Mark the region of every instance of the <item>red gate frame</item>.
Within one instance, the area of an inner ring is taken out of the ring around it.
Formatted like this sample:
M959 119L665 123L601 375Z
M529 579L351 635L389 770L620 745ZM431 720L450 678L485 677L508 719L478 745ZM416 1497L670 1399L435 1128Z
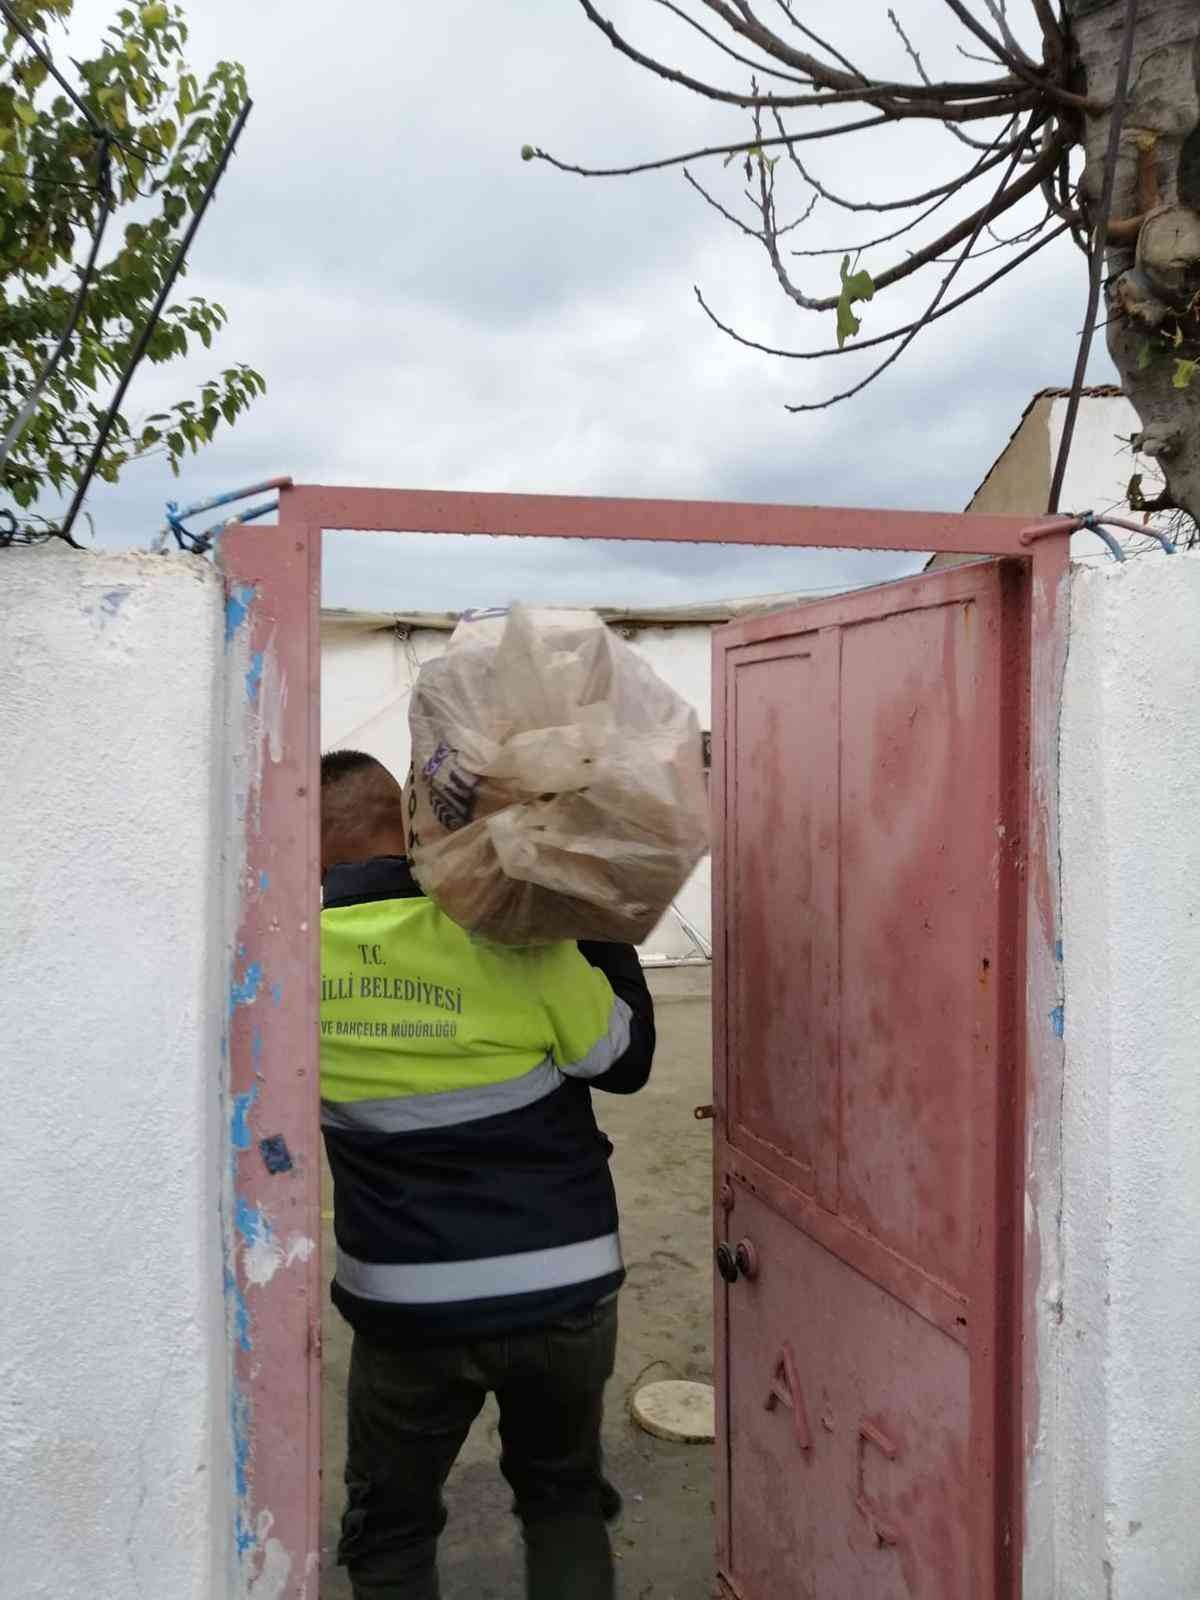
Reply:
M1043 1262L1037 1220L1056 1189L1061 1069L1058 835L1057 792L1058 707L1065 662L1069 521L1031 527L1016 517L679 501L296 486L282 491L278 528L232 527L220 544L227 589L227 643L241 654L250 718L237 760L247 768L244 865L238 891L236 959L230 989L229 1094L234 1230L226 1229L233 1371L232 1427L235 1462L235 1544L244 1582L263 1575L277 1600L315 1600L319 1554L320 1480L320 1185L317 1052L318 1028L320 588L322 534L326 531L411 532L946 552L975 557L1019 557L1032 566L1029 818L1026 843L1027 998L1024 1057L1014 1092L1027 1155L1011 1215L1036 1219L1015 1245L1022 1263L1007 1369L1016 1375L1012 1437L1019 1442L1006 1476L1027 1574L1043 1571L1049 1532L1025 1492L1028 1466L1047 1428L1054 1392L1037 1381L1054 1317L1041 1286L1054 1281L1055 1262ZM1021 1589L1018 1556L1013 1600Z

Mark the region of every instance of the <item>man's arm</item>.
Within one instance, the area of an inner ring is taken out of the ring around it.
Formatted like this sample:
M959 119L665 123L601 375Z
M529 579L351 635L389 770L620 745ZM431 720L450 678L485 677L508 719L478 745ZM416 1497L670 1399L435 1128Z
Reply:
M590 1087L620 1094L634 1093L644 1086L649 1077L656 1043L656 1034L653 1002L634 946L612 943L579 941L579 951L591 965L604 973L616 997L625 1002L631 1013L629 1046L608 1071L590 1080Z

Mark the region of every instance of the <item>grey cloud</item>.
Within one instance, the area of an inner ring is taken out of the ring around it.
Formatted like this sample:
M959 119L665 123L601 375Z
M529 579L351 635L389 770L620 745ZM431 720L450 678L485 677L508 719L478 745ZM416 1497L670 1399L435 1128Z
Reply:
M156 462L133 468L117 488L97 487L89 501L105 542L147 542L168 498L188 499L287 470L303 481L958 509L988 468L1034 388L1068 379L1085 286L1079 256L1058 246L980 305L931 329L879 386L836 411L789 418L784 404L824 394L867 366L865 353L832 365L781 363L735 347L707 323L691 298L693 281L746 333L791 346L829 341L833 320L798 316L782 297L756 246L731 232L672 176L588 184L518 160L525 139L583 158L622 159L737 135L744 122L628 68L563 0L494 8L452 0L431 11L360 0L338 32L318 7L193 0L193 52L245 59L257 100L245 143L202 233L186 288L224 301L231 323L214 356L138 376L132 409L153 410L214 368L245 358L269 377L269 397L174 481ZM896 558L671 546L497 545L330 540L328 590L341 604L445 605L529 596L628 603L819 586L894 572ZM817 146L812 157L826 178L852 188L918 171L917 185L954 168L962 152L924 132L914 139L876 138L853 153ZM821 206L802 234L811 248L867 233L861 221ZM867 307L867 334L917 313L916 295L901 287ZM952 56L940 5L914 0L904 18ZM857 45L887 60L896 42L870 18L849 13ZM835 258L806 265L806 281L824 290L837 281ZM736 192L737 171L708 169L725 198ZM108 12L103 0L79 0L81 15ZM643 20L662 8L625 7Z

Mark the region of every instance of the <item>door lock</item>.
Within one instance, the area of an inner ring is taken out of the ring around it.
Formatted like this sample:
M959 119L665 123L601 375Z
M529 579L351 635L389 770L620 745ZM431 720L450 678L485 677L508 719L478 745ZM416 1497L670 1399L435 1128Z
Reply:
M721 1241L716 1247L716 1265L721 1278L728 1284L733 1285L741 1275L734 1248L726 1241Z
M716 1263L719 1274L727 1284L733 1284L742 1276L752 1280L757 1276L759 1269L759 1256L755 1245L748 1239L743 1239L735 1247L727 1241L721 1241L716 1247Z

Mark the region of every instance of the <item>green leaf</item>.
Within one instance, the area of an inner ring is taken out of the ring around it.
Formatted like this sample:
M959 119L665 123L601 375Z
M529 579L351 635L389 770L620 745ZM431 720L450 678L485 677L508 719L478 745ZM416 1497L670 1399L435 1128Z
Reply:
M104 263L85 301L70 357L46 385L21 441L3 468L2 483L13 504L35 505L48 487L70 490L77 480L114 382L151 310L179 234L214 170L215 154L247 92L243 69L224 62L200 79L181 56L186 33L173 0L111 0L119 15L88 52L88 35L73 36L74 0L16 0L24 20L40 32L52 18L68 25L57 49L95 114L114 130L128 128L131 140L111 150L115 207ZM96 142L75 104L48 85L46 68L0 25L4 59L0 63L0 433L5 429L56 344L68 316L95 220L95 204L80 193L96 179ZM216 428L237 419L264 386L258 376L234 362L224 379L198 387L194 397L132 425L118 415L100 469L113 482L132 459L151 448L164 449L174 470L179 457L202 447ZM215 339L225 314L202 297L190 297L185 307L174 307L152 332L146 359L166 364Z
M1150 340L1144 339L1139 342L1138 351L1137 370L1144 371L1149 367L1154 358L1154 349Z
M1199 360L1178 358L1175 362L1175 371L1173 379L1173 387L1179 390L1184 390L1190 387L1200 364Z
M853 273L849 272L850 256L844 255L840 269L842 287L837 306L837 340L839 349L843 347L846 339L854 336L860 331L861 321L854 314L852 308L855 303L873 300L875 286L869 273L861 269Z

